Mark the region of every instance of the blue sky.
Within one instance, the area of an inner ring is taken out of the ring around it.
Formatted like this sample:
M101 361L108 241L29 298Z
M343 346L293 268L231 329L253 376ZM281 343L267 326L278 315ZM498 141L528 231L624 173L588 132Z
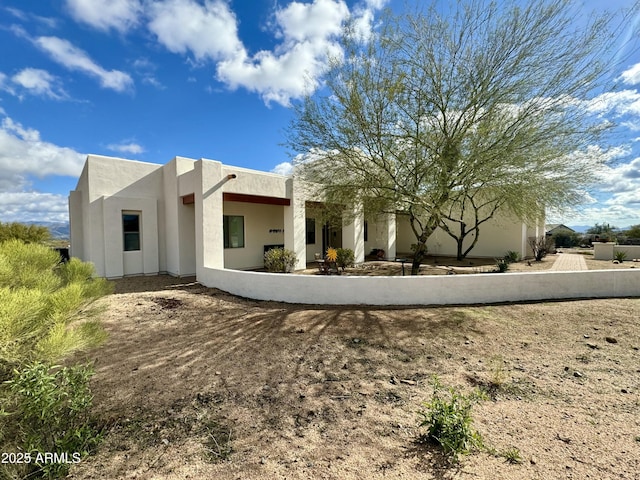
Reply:
M164 164L175 156L216 159L228 164L268 171L283 171L288 162L283 133L291 118L290 103L321 84L327 52L339 53L337 38L343 23L350 17L364 33L370 31L383 7L403 8L405 0L304 0L68 0L44 1L0 0L0 209L0 221L67 221L67 195L75 186L87 153L95 153ZM589 202L580 211L549 219L571 225L589 225L600 221L622 227L640 222L640 54L635 53L611 71L611 79L618 79L619 87L588 105L596 115L619 122L614 143L603 154L612 159L600 185L591 193ZM588 0L584 11L631 7L633 0ZM639 35L633 20L624 26L627 36Z

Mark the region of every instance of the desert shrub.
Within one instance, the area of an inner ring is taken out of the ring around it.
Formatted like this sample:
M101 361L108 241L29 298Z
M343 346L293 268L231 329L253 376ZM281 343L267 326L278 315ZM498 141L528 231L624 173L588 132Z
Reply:
M85 454L94 444L98 435L88 422L87 413L92 400L87 386L93 371L85 366L52 369L52 364L75 352L95 346L107 337L99 323L90 319L99 311L91 306L95 299L110 292L112 285L103 279L95 279L92 265L74 259L62 265L58 254L46 246L14 239L0 243L0 384L4 383L0 389L0 451L33 455L29 462L15 465L0 465L0 478L17 478L43 476L53 478L66 475L68 464L38 458L37 454ZM80 457L73 457L71 461L78 461Z
M618 251L617 250L614 254L614 259L621 263L627 258L627 256L626 252Z
M504 258L499 258L501 259L496 259L496 272L501 273L505 273L509 268L510 263Z
M473 421L471 413L472 406L485 397L479 390L467 395L462 393L452 387L446 388L441 384L438 378L434 377L432 381L433 393L431 400L422 404L426 409L418 412L421 418L419 427L427 427L427 434L422 438L437 442L443 449L446 455L453 461L457 461L459 455L468 453L473 450L482 446L482 439L479 433L472 426Z
M501 453L501 454L509 464L521 464L523 460L519 448L513 447L508 449Z
M14 372L12 379L5 383L3 416L6 421L4 431L6 440L2 441L3 452L22 452L31 456L30 462L20 465L3 465L2 476L9 478L34 478L38 477L59 478L67 474L71 462L77 462L97 445L100 437L88 414L93 400L88 384L94 369L85 365L61 368L44 363L34 363ZM41 456L45 453L66 454L66 462L47 461Z
M337 250L336 263L338 267L340 267L344 271L346 267L353 266L355 262L355 258L353 250L349 249L342 248L338 248Z
M0 242L15 239L20 240L26 243L41 243L51 239L51 234L47 227L35 225L27 225L16 222L10 223L6 223L0 222Z
M106 338L101 326L90 318L96 312L89 307L93 300L111 291L111 285L106 280L93 278L93 267L76 259L61 265L58 254L47 247L36 244L26 244L16 239L0 243L0 381L5 380L12 369L37 361L55 362L74 352L95 346Z
M294 269L297 259L295 252L282 248L274 248L267 251L264 255L264 264L267 271L274 273L289 273Z
M538 237L530 237L528 240L529 246L531 247L534 257L536 261L540 261L550 252L553 247L554 243L552 237L543 236Z
M521 259L520 253L515 251L507 251L504 257L503 256L504 261L505 261L509 263L515 263L520 261Z
M578 246L580 243L581 237L578 233L572 232L559 232L553 235L554 244L556 248L563 247L568 248Z

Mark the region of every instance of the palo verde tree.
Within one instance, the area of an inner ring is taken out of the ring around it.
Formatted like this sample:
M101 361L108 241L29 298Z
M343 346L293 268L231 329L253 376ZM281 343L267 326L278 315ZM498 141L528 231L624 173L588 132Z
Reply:
M613 45L612 16L592 17L581 23L574 20L581 10L570 0L534 0L530 2L469 0L454 3L434 1L418 13L398 15L387 12L379 30L366 39L347 26L343 39L344 57L333 59L325 76L325 88L296 105L296 115L288 130L287 145L297 153L295 174L314 185L329 205L362 207L367 215L401 211L407 214L415 238L412 274L416 274L425 255L427 239L446 218L477 235L479 226L501 208L520 220L537 219L545 209L579 203L583 191L592 183L597 158L583 153L599 139L606 127L586 111L585 101L593 97L603 83L605 70L611 66L601 59ZM483 205L477 217L468 222L468 205Z
M50 239L51 235L49 229L44 226L23 224L18 222L4 223L0 221L0 242L13 239L17 239L27 243L42 243Z
M482 196L482 188L478 186L472 189L459 198L457 202L452 202L448 209L443 212L443 220L440 225L443 230L456 242L456 256L457 260L461 260L465 258L476 245L480 237L480 226L491 219L499 209L505 202L505 198L491 199L487 199ZM471 242L466 244L464 241L471 237Z

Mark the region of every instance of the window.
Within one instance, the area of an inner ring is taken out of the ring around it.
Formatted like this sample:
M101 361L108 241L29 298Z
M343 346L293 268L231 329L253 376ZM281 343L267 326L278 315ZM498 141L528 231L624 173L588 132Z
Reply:
M367 242L368 240L368 223L365 219L364 224L364 241Z
M306 218L306 244L309 245L314 245L316 242L316 238L315 219L310 218Z
M244 248L244 216L232 216L224 215L223 220L224 248Z
M124 212L122 214L123 231L124 251L137 251L141 250L140 245L140 213Z

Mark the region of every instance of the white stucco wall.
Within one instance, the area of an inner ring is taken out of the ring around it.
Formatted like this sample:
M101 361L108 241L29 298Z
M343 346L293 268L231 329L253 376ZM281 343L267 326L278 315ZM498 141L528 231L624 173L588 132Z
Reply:
M367 220L368 234L367 239L364 243L364 254L369 255L373 249L382 249L385 253L385 258L393 260L396 256L397 235L396 226L396 214L386 214Z
M494 274L479 274L440 276L373 277L319 276L247 272L219 269L204 269L198 277L199 283L248 298L304 304L356 305L419 305L478 304L555 299L633 297L640 296L640 270L613 270L566 272L561 271Z
M159 260L159 237L157 200L152 198L137 198L113 196L103 198L102 202L103 210L103 230L105 234L105 263L104 276L108 278L115 278L127 275L149 275L156 274L160 271ZM125 252L122 219L123 212L140 212L140 221L141 251Z
M614 260L616 252L624 252L626 255L625 261L630 261L640 258L640 245L617 245L613 242L593 242L594 252L594 259L599 260Z
M284 227L283 206L236 202L224 202L223 209L223 215L239 215L244 217L244 238L245 242L243 248L224 248L224 263L226 268L239 269L262 268L264 264L263 258L265 245L284 245L285 241L284 234Z
M75 191L70 198L73 203L80 197L80 205L75 205L70 211L73 223L78 223L78 217L82 226L82 234L79 240L76 228L73 255L93 263L99 276L116 277L129 273L153 274L166 269L164 225L165 226L163 193L164 189L162 167L159 165L89 154ZM122 252L122 210L135 210L143 212L144 250L142 255Z
M224 192L230 192L251 195L267 196L281 198L288 198L287 193L286 177L276 174L265 172L260 172L244 168L225 165L221 165L223 178L231 174L235 174L236 178L224 184L222 188Z
M515 219L505 216L499 216L481 225L478 242L468 256L473 257L502 257L508 250L519 251L522 256L523 240L522 236L523 232L522 223ZM432 255L449 256L455 256L457 251L456 241L439 227L429 238L427 242L428 253ZM404 254L411 253L411 244L415 243L415 235L410 226L408 215L398 214L396 227L398 236L397 241L397 251ZM471 233L464 243L465 248L471 244L472 238Z

